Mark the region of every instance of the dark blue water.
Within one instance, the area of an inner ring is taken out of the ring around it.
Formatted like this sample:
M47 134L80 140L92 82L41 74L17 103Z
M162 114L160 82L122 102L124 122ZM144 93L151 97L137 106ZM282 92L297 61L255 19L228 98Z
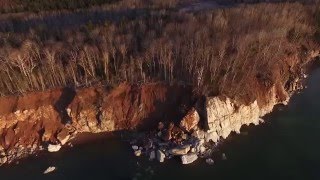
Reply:
M259 179L276 179L320 180L320 70L316 70L308 80L308 88L300 94L294 96L289 105L280 111L276 111L265 118L266 122L264 125L246 127L242 129L243 134L237 135L233 135L225 141L220 151L226 153L227 157L226 161L221 160L220 156L215 156L215 165L211 166L207 165L203 160L199 160L195 163L190 165L181 165L179 159L175 159L169 160L162 164L155 162L151 162L144 158L138 158L133 156L131 149L127 142L122 141L117 137L101 138L88 144L82 144L78 145L73 148L65 148L61 151L57 153L44 153L36 157L32 157L22 161L17 165L13 165L0 167L0 180L7 180L26 179L35 180L39 179L70 180L76 179L79 180L104 179L102 180L121 179L175 179L236 179L240 180ZM46 175L41 174L48 166L55 166L58 168L56 172Z

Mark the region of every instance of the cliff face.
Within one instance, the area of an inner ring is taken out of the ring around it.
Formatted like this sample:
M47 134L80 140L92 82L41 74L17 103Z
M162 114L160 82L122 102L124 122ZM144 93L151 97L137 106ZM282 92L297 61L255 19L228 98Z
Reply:
M270 98L266 104L261 107L260 108L256 99L252 104L246 105L238 105L229 98L228 97L224 98L218 97L208 98L206 107L208 120L209 131L211 134L212 132L216 142L220 137L227 138L232 131L237 132L235 133L240 133L240 128L244 125L249 125L252 123L257 126L261 122L263 122L263 120L259 118L269 113L270 113L275 105L281 103L286 103L287 100L283 101L279 101L276 97L277 96L276 91L274 86L269 93Z
M100 87L96 88L87 88L74 92L69 89L62 89L39 93L32 93L25 96L17 97L8 97L0 98L0 164L6 163L36 152L47 147L49 151L56 151L71 138L82 132L90 132L94 133L103 132L108 132L121 130L144 129L148 127L154 126L160 121L170 121L181 118L185 109L189 109L193 101L191 88L183 86L169 86L161 83L138 86L134 85L124 84L110 91Z
M139 85L122 84L116 88L109 90L102 87L95 87L83 89L75 91L67 88L47 92L33 93L19 97L6 97L0 98L0 164L9 163L17 159L44 149L51 151L56 151L70 139L82 132L92 132L92 133L117 131L121 130L146 129L156 127L159 121L166 122L174 122L177 124L182 119L180 125L184 126L189 131L195 127L199 122L208 126L207 136L212 140L216 142L221 138L227 138L232 131L239 133L242 125L248 125L252 123L256 125L262 121L261 117L270 112L276 104L288 102L290 95L300 87L299 83L303 75L297 73L294 78L286 82L278 81L262 93L261 97L247 104L240 103L235 100L225 96L207 97L203 107L198 107L191 87L186 86L172 85L157 83L138 86Z
M206 105L206 111L208 127L209 130L207 131L210 135L211 139L216 142L221 138L227 138L230 134L232 132L240 133L240 128L244 125L248 125L252 124L257 125L264 122L264 120L260 118L273 111L274 105L282 104L286 105L290 99L291 95L295 92L304 88L303 85L302 80L307 77L301 70L298 74L284 83L278 80L274 85L263 93L262 98L256 99L252 102L248 104L242 104L228 97L220 96L207 98ZM310 60L318 56L318 53L311 53Z
M58 105L62 106L61 97L64 97L64 90L60 90L46 93L40 93L36 95L30 95L18 98L14 97L1 99L2 104L8 109L3 108L0 117L0 138L1 163L10 162L14 160L36 152L47 147L49 151L55 151L60 149L60 147L48 147L48 145L63 145L71 138L82 132L90 132L94 133L103 132L110 132L120 130L127 130L139 128L155 127L159 121L171 121L181 118L191 106L194 102L191 90L185 87L172 87L159 84L147 85L140 87L124 84L109 92L99 88L93 88L81 90L77 92L73 100L63 110L56 106ZM279 102L276 100L275 87L270 92L270 101L265 107L259 107L257 101L247 106L245 105L238 106L229 98L212 97L207 99L206 107L208 123L210 129L208 132L212 133L216 136L215 141L221 137L226 138L233 131L239 132L242 124L259 123L259 117L271 111L273 106ZM190 125L190 129L196 125L193 122L199 123L199 117L197 114L197 121L193 121L193 116L190 116L192 125ZM194 108L191 109L196 112ZM189 125L187 121L186 126Z

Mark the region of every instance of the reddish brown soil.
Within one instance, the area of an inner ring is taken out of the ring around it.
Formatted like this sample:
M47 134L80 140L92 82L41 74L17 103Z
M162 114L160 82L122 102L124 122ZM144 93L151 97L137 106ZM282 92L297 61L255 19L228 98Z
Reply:
M57 89L46 92L30 93L26 95L17 97L4 97L0 98L0 118L4 127L0 131L1 136L0 140L0 144L7 149L12 148L18 144L26 147L35 143L38 144L42 142L57 142L57 135L65 129L65 123L62 119L69 118L73 121L77 120L68 116L66 109L69 108L77 115L87 110L92 111L96 115L92 121L98 121L100 112L106 110L111 113L111 116L115 123L116 130L143 128L157 125L159 121L171 121L178 120L184 115L186 110L194 103L191 88L175 85L173 86L157 83L139 86L138 85L122 84L113 90L109 91L102 87L94 87L82 89L75 91L68 89Z
M191 87L176 86L167 86L163 84L156 83L140 86L125 84L120 85L120 86L112 91L104 98L103 102L103 109L113 109L114 119L116 119L117 127L122 127L126 129L131 129L136 127L140 128L144 128L156 125L159 121L175 121L179 120L185 113L183 107L186 111L193 103L192 92Z
M43 92L33 92L26 94L28 95L20 96L14 96L0 97L0 115L4 115L12 113L18 110L22 111L25 110L36 109L42 106L52 105L56 103L61 95L62 94L62 90L60 89L56 89L58 90L54 90Z

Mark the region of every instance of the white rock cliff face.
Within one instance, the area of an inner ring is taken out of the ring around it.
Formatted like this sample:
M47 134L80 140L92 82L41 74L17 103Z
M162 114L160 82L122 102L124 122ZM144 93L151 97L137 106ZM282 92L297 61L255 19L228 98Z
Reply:
M232 131L240 133L240 128L244 125L248 125L252 123L258 125L262 120L259 118L269 113L270 113L275 105L284 102L279 102L276 98L276 92L274 87L270 92L270 98L268 103L263 107L259 107L257 101L255 101L249 105L242 105L237 107L235 103L229 98L212 97L207 99L207 104L206 106L209 130L208 132L212 138L213 141L217 142L220 137L227 138Z

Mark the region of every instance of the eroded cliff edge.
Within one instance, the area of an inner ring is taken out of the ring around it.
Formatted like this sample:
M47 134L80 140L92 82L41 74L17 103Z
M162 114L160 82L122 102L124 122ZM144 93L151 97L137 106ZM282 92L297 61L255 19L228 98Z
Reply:
M181 85L170 85L162 83L155 83L136 85L124 83L115 88L94 87L76 90L67 88L35 93L30 93L24 96L10 97L1 97L0 102L0 164L5 164L34 153L40 150L56 151L70 139L83 132L97 133L102 132L111 132L123 130L148 130L155 127L160 122L173 122L178 125L184 120L183 127L192 129L196 126L205 131L212 141L216 142L221 138L227 138L232 131L239 132L242 125L259 124L260 118L271 111L276 104L286 104L294 92L302 87L301 80L306 76L301 68L318 57L319 51L313 50L307 53L307 58L301 60L298 55L292 56L287 59L290 64L287 72L291 74L286 78L282 77L280 70L273 74L276 78L271 82L266 82L257 76L255 81L249 84L256 83L256 94L253 99L239 100L235 97L228 97L223 94L215 96L205 96L196 94L191 86ZM200 123L194 124L195 119L200 119Z

